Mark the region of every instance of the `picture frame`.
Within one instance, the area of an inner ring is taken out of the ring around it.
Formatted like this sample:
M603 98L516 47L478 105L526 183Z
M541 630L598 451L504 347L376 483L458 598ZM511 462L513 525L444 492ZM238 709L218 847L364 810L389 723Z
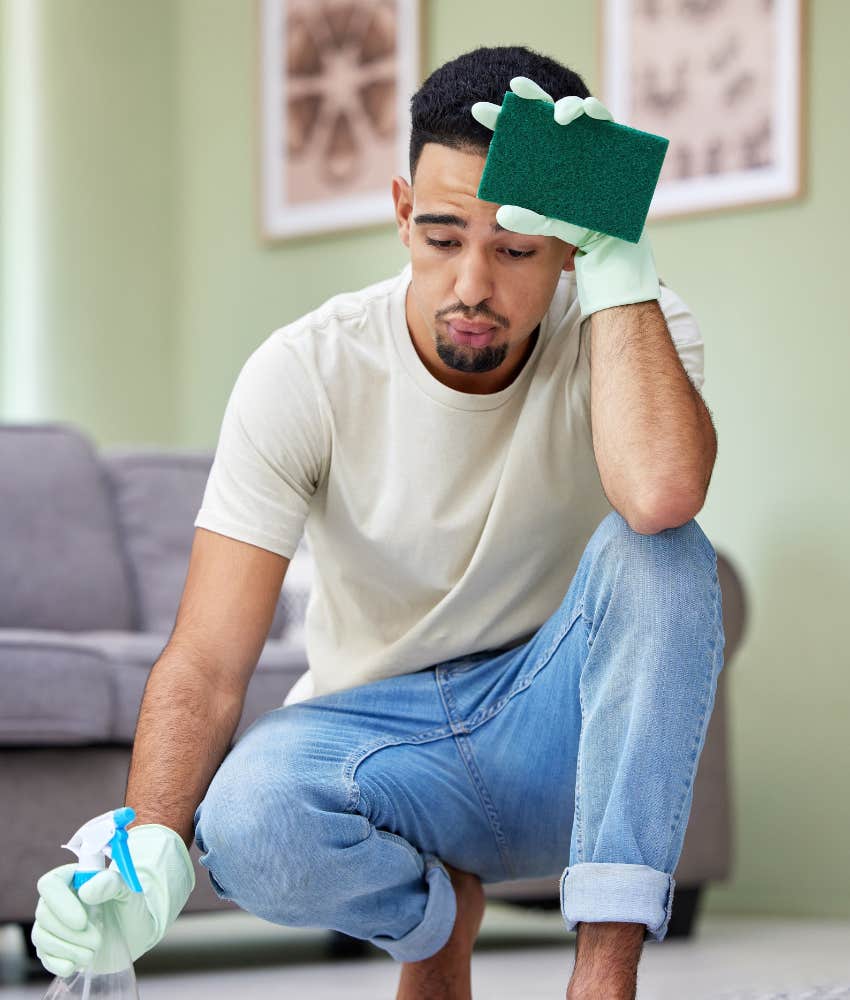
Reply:
M715 0L601 0L599 26L602 98L618 122L671 139L648 216L649 220L756 205L798 198L803 194L805 164L803 131L805 25L803 0L737 0L733 5Z
M334 6L307 0L257 0L258 74L257 93L258 229L264 243L391 222L395 216L389 184L394 173L408 174L409 101L421 82L424 0L350 0Z

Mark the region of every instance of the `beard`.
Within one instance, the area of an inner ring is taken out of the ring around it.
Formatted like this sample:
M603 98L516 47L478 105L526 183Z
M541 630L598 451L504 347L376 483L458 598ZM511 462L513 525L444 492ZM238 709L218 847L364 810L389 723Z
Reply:
M449 367L460 372L473 373L480 373L493 370L502 364L508 352L508 343L496 346L490 345L480 348L476 348L469 345L457 345L438 332L436 336L436 351L440 359Z

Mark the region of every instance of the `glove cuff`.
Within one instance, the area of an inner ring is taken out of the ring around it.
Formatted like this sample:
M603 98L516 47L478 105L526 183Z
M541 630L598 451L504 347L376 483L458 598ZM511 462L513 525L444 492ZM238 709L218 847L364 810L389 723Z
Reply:
M144 890L148 893L150 882L155 883L160 898L166 902L165 912L155 914L158 925L158 941L180 913L195 885L195 872L189 852L182 838L172 829L160 824L143 824L128 829L128 847Z
M660 289L653 254L645 233L637 245L611 237L604 237L587 253L577 253L575 259L577 291L582 314L586 316L606 308L659 299Z

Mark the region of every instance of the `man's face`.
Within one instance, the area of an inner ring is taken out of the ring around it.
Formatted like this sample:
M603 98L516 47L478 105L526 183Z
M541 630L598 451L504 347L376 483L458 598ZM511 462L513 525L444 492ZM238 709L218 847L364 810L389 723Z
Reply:
M401 240L410 248L412 276L407 302L407 321L415 346L426 365L440 381L461 391L479 393L495 392L509 384L531 351L530 338L547 310L562 270L572 270L575 248L554 237L526 236L502 229L496 221L497 204L477 199L476 194L486 158L481 154L456 150L436 143L427 143L422 150L412 187L401 176L393 179L392 191Z

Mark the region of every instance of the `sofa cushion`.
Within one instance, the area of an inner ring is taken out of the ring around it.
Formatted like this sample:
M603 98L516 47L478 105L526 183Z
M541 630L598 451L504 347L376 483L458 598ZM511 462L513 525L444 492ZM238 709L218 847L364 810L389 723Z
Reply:
M144 689L149 673L161 654L168 640L168 634L99 631L79 634L73 637L74 641L98 650L108 663L113 709L110 739L129 744L133 739ZM268 640L263 649L255 671L250 680L237 736L261 714L281 706L289 690L307 666L303 645L299 642L286 640Z
M62 633L44 630L4 629L0 633L0 747L114 743L130 745L133 741L140 706L149 672L160 656L169 638L164 634L105 631ZM268 640L249 684L237 737L259 716L281 706L288 692L307 666L302 643L289 640Z
M3 629L0 634L0 746L19 746L74 745L105 742L110 739L115 715L111 664L101 651L80 641L76 635L45 630Z
M0 627L67 630L135 627L134 601L107 478L90 441L76 429L62 424L0 424L0 581Z
M212 460L212 454L204 451L168 452L149 449L112 448L103 450L102 458L112 484L115 501L138 597L141 630L171 635L186 577L194 534L194 520L201 503ZM270 628L270 636L279 636L285 621L285 608L279 603Z

